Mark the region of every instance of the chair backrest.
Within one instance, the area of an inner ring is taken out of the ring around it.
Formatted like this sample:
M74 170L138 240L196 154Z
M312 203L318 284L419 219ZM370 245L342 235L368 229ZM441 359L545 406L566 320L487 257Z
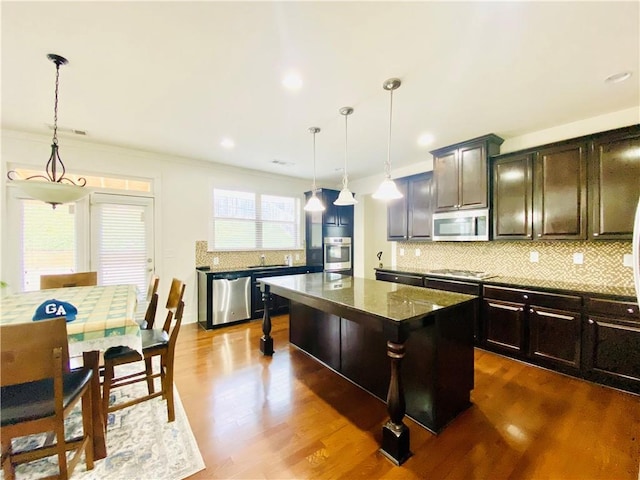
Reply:
M1 366L0 385L4 386L18 384L46 378L54 377L55 367L52 361L52 351L57 348L61 348L63 370L69 371L69 363L68 342L65 317L61 317L48 320L4 325L0 326L0 352Z
M64 274L40 275L40 289L62 288L66 287L87 286L93 286L97 285L97 272L76 272L78 273Z
M176 312L180 302L182 301L185 289L185 285L180 279L173 278L170 289L166 305L166 308L171 311Z
M184 302L180 301L176 310L176 313L173 319L173 322L171 320L173 313L169 310L163 329L169 336L169 342L168 349L171 356L172 356L175 349L178 334L180 330L184 309ZM171 326L172 322L174 326Z
M154 295L157 295L157 293L159 286L159 276L152 274L150 278L149 284L147 292L147 296L146 298L147 302L150 302Z

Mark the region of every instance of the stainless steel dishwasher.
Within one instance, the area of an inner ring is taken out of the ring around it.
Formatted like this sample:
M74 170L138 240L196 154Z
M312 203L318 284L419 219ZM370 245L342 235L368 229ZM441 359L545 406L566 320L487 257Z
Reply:
M251 317L251 275L232 278L215 278L211 280L211 311L212 315L211 322L212 325L219 325L231 322L248 319Z

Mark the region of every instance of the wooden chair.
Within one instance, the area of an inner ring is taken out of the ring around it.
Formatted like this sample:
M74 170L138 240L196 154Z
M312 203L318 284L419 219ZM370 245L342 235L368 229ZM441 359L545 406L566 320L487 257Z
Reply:
M77 272L79 273L42 275L40 277L40 288L41 290L45 289L58 288L82 286L93 286L97 285L97 272Z
M178 307L183 298L185 290L185 285L180 279L173 278L168 296L166 305L166 309L171 311L175 314Z
M173 390L173 372L175 348L184 310L184 302L180 301L177 307L175 317L172 311L168 309L166 319L162 330L142 330L143 355L128 347L119 347L107 349L104 355L104 373L102 402L104 418L106 424L108 413L122 409L159 396L165 398L167 403L168 421L171 422L175 420L175 414ZM119 404L109 405L110 393L112 389L136 383L146 380L148 394ZM114 371L116 366L139 362L145 359L145 369L131 374L116 377ZM160 371L154 374L152 361L155 357L160 357ZM161 378L161 388L159 392L154 391L154 378Z
M0 326L1 357L0 400L0 434L2 449L2 464L5 480L15 479L15 465L58 454L59 478L67 479L79 461L84 451L87 470L93 469L93 432L91 382L93 372L90 368L69 371L68 343L65 318L61 317L50 320ZM41 448L13 453L12 439L18 437L54 431L56 440L52 445L53 437ZM83 436L69 440L65 440L64 421L78 400L82 401ZM71 459L67 462L66 451L76 451Z
M158 301L159 297L157 292L159 287L159 276L155 275L151 275L146 298L147 306L144 317L136 320L142 329L152 329L153 327L157 310Z

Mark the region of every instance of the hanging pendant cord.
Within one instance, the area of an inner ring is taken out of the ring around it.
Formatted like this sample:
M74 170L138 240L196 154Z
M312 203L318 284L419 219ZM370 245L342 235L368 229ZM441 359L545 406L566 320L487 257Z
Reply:
M385 163L385 174L387 178L390 178L390 155L391 141L392 121L393 99L393 90L390 90L390 105L389 124L388 141L387 160Z
M53 144L58 145L57 132L58 107L58 102L59 80L59 75L60 63L55 61L56 67L56 71L55 92L54 115L54 123Z
M346 188L348 182L347 165L347 150L348 144L347 146L348 138L348 115L344 115L345 119L345 149L344 162L343 183L343 188Z
M317 133L313 132L313 188L312 195L315 195L317 189L316 186L316 142L315 144L316 138L316 134Z

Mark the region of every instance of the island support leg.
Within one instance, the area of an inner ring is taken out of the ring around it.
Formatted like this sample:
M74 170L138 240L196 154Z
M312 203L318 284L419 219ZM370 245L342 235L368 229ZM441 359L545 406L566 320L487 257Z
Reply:
M388 410L390 418L383 427L382 432L382 446L380 450L384 455L396 465L400 465L406 461L412 454L410 451L410 432L407 426L402 421L406 411L406 407L402 382L400 371L401 362L405 354L405 348L404 343L396 343L389 341L387 343L387 354L391 361L391 375L387 399Z
M270 315L271 297L269 285L261 285L262 297L264 304L264 309L262 329L263 335L260 340L260 351L266 356L272 356L274 352L273 345L273 339L270 334L272 328Z

